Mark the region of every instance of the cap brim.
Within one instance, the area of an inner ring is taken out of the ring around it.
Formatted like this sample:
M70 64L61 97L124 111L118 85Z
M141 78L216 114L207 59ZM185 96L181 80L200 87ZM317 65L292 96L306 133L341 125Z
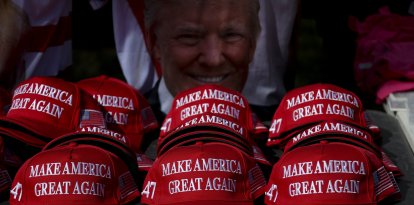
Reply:
M6 137L9 137L22 142L30 146L38 148L42 148L43 146L47 144L50 139L44 138L43 136L39 135L36 133L30 132L32 131L24 128L25 127L20 127L19 125L9 122L8 122L7 126L5 122L4 122L3 126L0 126L0 135L2 135Z
M157 154L160 155L173 147L180 146L193 142L197 141L212 142L222 142L235 147L242 151L248 155L252 156L256 161L260 163L269 166L273 165L266 158L263 153L254 141L248 141L241 136L236 136L231 132L225 132L220 128L216 130L212 127L209 127L203 130L203 127L197 126L198 127L187 128L175 133L162 141L160 145L159 143L157 149Z
M218 205L254 205L254 202L252 201L221 201L209 200L211 201L205 200L196 200L192 201L184 202L171 203L167 203L170 205L195 205L193 204L202 205L213 205L211 204Z
M158 150L158 155L162 155L163 154L174 147L181 146L199 141L208 142L221 142L235 147L241 151L247 154L252 156L253 155L253 151L249 147L239 143L233 139L232 138L232 137L220 132L216 132L210 130L207 132L200 130L201 131L193 132L188 132L173 138L165 143L159 146L157 150Z
M168 140L184 133L193 132L197 132L201 130L202 130L206 132L210 131L215 131L224 133L229 135L234 136L235 139L239 139L242 141L248 142L248 139L244 136L240 134L228 129L223 126L221 126L210 124L195 124L197 125L193 125L187 126L183 128L178 129L167 134L164 138L160 140L160 144L162 141L166 141Z
M174 135L176 134L174 133L180 132L184 130L193 129L199 129L210 130L208 129L217 130L221 130L226 133L231 134L238 137L246 139L247 131L248 133L247 129L244 129L245 133L246 131L245 135L237 132L234 130L226 126L215 123L196 123L198 124L194 124L178 128L175 130L171 131L165 135L162 139L163 140L169 136Z
M362 136L341 130L333 129L329 129L312 132L308 133L306 130L316 125L314 124L306 127L302 130L300 130L287 136L288 141L281 142L282 147L286 151L290 150L295 147L303 143L307 143L308 141L324 139L328 137L334 136L338 136L338 140L342 140L347 141L358 143L364 146L367 146L373 149L376 149L373 139L369 130L366 128L349 124L345 122L331 121L326 121L321 123L316 124L317 125L323 126L327 124L324 123L340 123L349 127L363 134ZM298 138L296 142L293 142L294 137L302 132L306 132L306 136ZM366 139L363 139L364 137L365 135Z
M273 139L276 140L284 141L290 139L290 136L293 134L302 132L303 130L312 126L326 121L321 120L320 121L316 121L312 123L305 124L297 127L286 132L280 133L277 135L273 134L270 132L269 134L269 138L273 140Z
M50 141L50 140L67 133L71 132L73 132L68 129L67 130L57 129L54 127L49 124L51 123L46 123L39 121L35 121L28 119L24 119L24 118L17 120L6 116L2 116L1 118L0 116L0 126L3 127L13 127L13 129L18 130L29 133L36 136L36 137L40 137L44 139L43 141Z
M142 153L137 153L136 155L138 167L138 169L144 171L148 171L152 166L154 162L152 159L151 159L146 155Z
M379 147L373 144L372 144L355 139L348 136L340 135L333 135L327 134L325 135L320 135L296 144L293 146L286 146L284 152L288 152L293 150L295 148L301 146L318 143L322 140L326 140L332 142L339 142L353 145L367 150L372 152L373 153L377 156L381 158L382 155Z
M109 136L103 135L98 133L90 132L75 132L60 137L53 140L43 147L43 151L46 150L51 149L58 146L63 146L73 142L80 144L85 144L97 146L113 153L123 160L128 167L137 185L139 184L139 172L138 165L135 153L131 149L121 142Z
M229 129L224 129L220 127L212 126L202 126L199 125L195 126L189 126L183 129L180 129L170 133L164 137L161 141L158 141L158 143L157 147L161 148L165 144L178 139L184 135L184 136L188 136L188 134L193 135L196 137L200 134L208 134L219 135L216 137L221 137L221 138L225 137L234 142L241 145L246 147L250 147L251 143L244 137L228 130Z

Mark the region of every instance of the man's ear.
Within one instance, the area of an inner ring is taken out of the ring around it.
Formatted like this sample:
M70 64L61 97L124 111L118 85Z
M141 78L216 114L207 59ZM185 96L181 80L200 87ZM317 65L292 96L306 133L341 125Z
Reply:
M160 58L160 51L159 46L157 42L157 37L153 29L150 29L150 31L146 31L145 33L144 40L145 38L145 43L149 53L150 54L152 59L158 61Z

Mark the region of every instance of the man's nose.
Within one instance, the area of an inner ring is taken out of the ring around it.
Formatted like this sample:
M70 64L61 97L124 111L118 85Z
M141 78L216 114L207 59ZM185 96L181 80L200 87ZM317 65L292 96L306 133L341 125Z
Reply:
M218 37L208 37L203 40L203 41L200 46L200 53L199 60L200 64L205 65L203 66L213 67L221 65L224 61L223 48L223 44Z

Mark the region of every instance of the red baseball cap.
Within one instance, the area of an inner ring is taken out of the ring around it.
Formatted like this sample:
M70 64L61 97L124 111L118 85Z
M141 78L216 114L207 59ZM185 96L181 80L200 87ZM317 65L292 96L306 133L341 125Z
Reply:
M34 77L20 83L14 90L11 105L6 116L0 117L0 130L4 131L12 135L12 137L24 142L42 146L52 139L68 133L74 132L81 127L88 126L106 127L101 106L88 94L77 87L76 84L53 77Z
M360 127L350 124L345 123L340 121L330 120L309 124L296 129L286 134L282 137L273 138L269 137L267 141L267 146L276 146L280 148L284 149L287 144L293 144L301 142L313 137L321 136L326 135L341 135L348 136L353 138L371 143L375 143L370 131L366 128Z
M240 141L239 144L246 144L252 148L249 149L254 150L253 154L258 161L268 165L272 165L267 160L261 150L257 145L254 138L264 133L268 134L268 129L257 119L250 109L246 98L236 91L217 85L202 85L182 92L175 96L172 106L163 123L158 141L158 148L167 142L175 139L178 135L191 132L202 132L207 133L211 131L220 131L228 134L236 140Z
M258 197L263 195L266 182L262 172L254 159L232 146L219 142L209 143L198 142L192 145L177 147L171 149L161 156L157 157L152 168L149 171L144 182L141 194L141 203L146 204L234 204L253 204Z
M311 125L311 126L300 130L287 136L288 141L284 147L286 151L291 149L301 143L305 141L310 140L314 138L322 139L326 136L330 136L334 135L337 136L342 137L346 140L351 140L356 141L362 144L366 144L373 147L376 147L373 137L371 135L369 130L350 124L345 123L338 121L330 120Z
M167 115L162 125L159 140L163 140L170 133L179 129L184 129L188 127L197 126L218 127L232 132L247 138L258 133L268 132L267 128L253 119L253 115L246 98L238 92L219 85L202 85L181 92L174 97L171 110Z
M383 162L383 164L387 171L391 172L395 176L401 176L402 174L401 170L395 164L382 149L381 147L374 143L370 143L366 141L359 140L356 138L344 135L339 135L327 134L323 135L311 137L306 140L301 141L293 143L290 141L286 146L284 152L288 152L294 150L296 147L309 145L310 144L319 143L320 141L339 142L350 144L361 148L371 152L378 158Z
M392 172L396 176L400 176L402 175L401 171L376 142L378 139L378 133L373 132L371 128L365 128L337 121L330 120L310 125L309 126L298 130L288 135L281 140L277 139L269 138L267 144L269 146L277 146L281 148L286 152L290 151L296 147L305 145L310 143L314 143L322 140L337 141L352 144L368 150L372 152L382 160L386 169Z
M10 204L48 204L52 203L69 204L126 204L138 199L140 193L126 164L115 154L98 146L86 144L73 143L64 146L60 146L40 152L24 163L17 173L14 179L10 193Z
M174 147L182 145L187 143L191 143L199 141L210 142L221 142L236 147L241 151L251 156L253 156L252 148L249 142L242 138L236 138L232 135L219 130L209 129L211 130L206 131L202 129L193 128L190 132L189 130L185 130L180 133L178 133L172 137L167 141L163 141L163 144L160 144L157 148L157 154L158 156L163 154Z
M153 160L141 152L135 152L126 142L126 137L121 133L103 128L97 127L92 127L88 126L79 129L78 131L62 136L51 141L46 145L42 148L44 149L52 145L59 143L63 143L63 142L67 143L74 140L77 141L95 141L103 137L108 141L107 137L112 141L111 145L119 147L118 143L122 144L122 149L126 150L126 148L132 157L132 155L136 158L138 165L138 169L143 171L147 171L153 164ZM107 148L110 149L110 147Z
M187 128L183 130L179 130L173 134L169 135L168 140L164 140L163 143L158 145L157 150L157 156L162 154L173 147L178 146L182 146L186 144L190 144L198 141L209 142L221 142L233 146L237 148L241 151L251 156L258 162L264 165L268 166L272 166L272 164L267 158L259 146L253 140L249 141L239 136L239 137L234 136L233 133L229 132L226 133L225 130L219 129L215 130L214 127L204 128L200 126L195 127Z
M157 154L159 155L170 149L175 146L178 146L199 141L208 142L221 142L236 147L241 151L251 156L258 162L264 165L272 166L272 163L268 161L267 157L265 156L263 152L254 140L248 140L244 138L239 136L235 136L234 133L226 132L226 130L218 129L214 127L203 128L202 126L198 126L194 127L190 127L183 130L178 130L168 136L168 140L164 140L158 145L157 150Z
M273 117L272 123L269 132L269 138L275 138L282 137L286 134L302 126L318 122L330 120L335 120L344 122L362 127L367 127L363 106L358 96L347 90L337 86L330 84L317 83L297 88L286 93L276 111Z
M283 154L280 159L274 166L270 177L265 195L265 204L301 205L320 204L339 205L348 204L371 205L376 204L386 199L398 198L400 194L398 186L392 174L387 171L380 160L371 152L356 146L345 143L321 141L320 143L298 147L291 151Z
M109 130L122 129L118 132L122 132L126 137L127 143L134 151L139 152L141 151L141 146L144 135L158 128L158 123L150 106L145 98L133 87L122 80L104 75L85 79L77 82L77 85L93 96L104 108L106 112L105 115L105 120Z

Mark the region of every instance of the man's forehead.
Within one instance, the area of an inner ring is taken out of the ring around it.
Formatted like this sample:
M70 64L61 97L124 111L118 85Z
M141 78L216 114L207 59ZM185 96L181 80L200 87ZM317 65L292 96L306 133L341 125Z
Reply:
M251 1L253 0L157 0L165 4L177 5L182 4L196 4L200 5L205 4L218 4L227 3L236 4L242 2L246 2Z
M225 7L234 8L245 4L255 0L160 0L161 4L161 9L183 9L190 8L197 9L221 7Z
M174 26L172 32L183 33L202 33L207 31L208 29L206 26L200 23L196 22L192 22L186 21L188 22L182 22L179 24ZM238 31L245 30L246 24L245 22L240 21L240 19L233 19L235 20L225 21L227 22L222 22L218 27L220 31Z
M159 8L161 13L157 18L164 20L167 18L170 20L174 19L187 20L194 21L203 20L200 18L209 18L213 19L219 17L224 18L227 20L231 19L232 16L237 16L237 18L241 18L240 14L241 16L248 16L246 14L250 8L249 5L242 4L242 2L248 2L253 0L173 0L164 5Z

